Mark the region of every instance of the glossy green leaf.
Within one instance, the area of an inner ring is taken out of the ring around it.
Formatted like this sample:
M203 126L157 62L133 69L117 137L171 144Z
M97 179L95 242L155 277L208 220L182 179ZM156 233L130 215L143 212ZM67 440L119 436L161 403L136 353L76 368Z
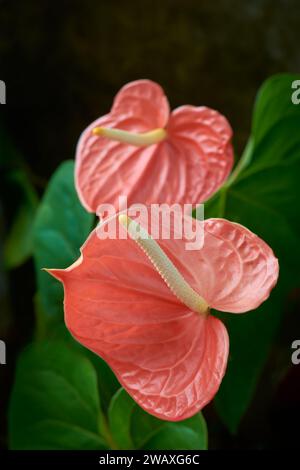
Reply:
M106 449L107 445L104 438L106 429L100 407L96 373L90 362L84 357L62 343L54 342L33 344L23 352L19 360L9 410L9 425L10 445L11 449L80 449Z
M106 413L110 404L112 398L120 388L120 385L115 375L105 361L97 355L84 347L74 339L66 327L64 323L60 324L48 334L51 340L58 340L63 342L70 348L87 357L94 367L97 374L99 392L101 397L101 405L104 412Z
M99 391L101 395L101 404L104 412L107 412L110 404L113 397L120 387L120 385L115 375L106 362L101 358L97 355L87 349L82 347L86 355L93 365L98 377L98 383Z
M194 449L199 450L207 448L207 432L205 420L200 412L191 418L176 423L160 420L147 413L139 407L127 393L124 389L120 389L113 397L109 411L109 424L112 436L120 449L164 449L168 450L185 449Z
M131 425L131 416L134 409L136 405L130 396L121 388L117 392L112 399L109 409L108 418L109 416L109 425L113 438L117 445L121 449L134 449L134 445L132 440L130 427Z
M41 268L66 268L79 257L79 250L93 227L94 216L86 212L80 203L74 187L74 161L67 161L60 166L52 178L40 205L34 225L34 256L37 272L38 287L43 311L50 317L62 318L63 300L63 286L47 273Z
M265 81L258 93L253 114L253 124L252 135L255 140L255 144L257 145L270 129L276 124L284 121L290 117L299 116L299 106L294 105L291 98L292 94L295 90L292 87L293 82L300 79L299 74L277 74Z
M190 428L180 425L176 423L168 423L162 427L146 442L144 446L144 450L202 450L205 448L199 446L199 435Z
M231 431L236 431L240 421L252 398L258 380L268 356L273 341L278 331L283 304L289 290L299 283L300 278L298 266L300 261L300 223L294 209L300 205L300 186L299 182L300 168L300 106L293 105L291 99L291 84L295 77L284 75L267 81L260 91L256 105L251 143L243 157L247 160L247 165L240 164L234 176L205 206L205 217L222 217L243 224L266 241L272 248L279 259L280 275L278 284L268 300L256 311L243 315L222 315L228 327L230 336L230 356L228 370L216 399L217 410Z
M134 443L137 448L154 449L192 449L201 450L207 449L208 444L206 423L203 416L200 412L196 414L192 417L176 423L163 421L156 418L143 411L140 407L136 406L134 410L133 409L131 431ZM175 429L172 433L174 437L173 447L169 447L168 441L162 438L162 436L168 435L162 430L166 428L170 431L170 427ZM176 427L183 427L182 436L184 436L184 441L182 441L182 437L175 438L175 434L177 435ZM187 429L196 435L191 442L189 441L185 431ZM161 441L156 440L156 435L161 437ZM160 445L166 447L154 447L154 445ZM159 444L154 444L154 442L159 442ZM188 446L183 448L182 445ZM193 445L194 447L189 447Z
M270 350L279 328L282 311L281 298L275 290L270 299L257 309L247 314L241 315L228 314L218 315L223 320L227 327L230 339L230 352L226 374L223 380L219 391L214 401L219 415L232 433L236 432L241 419L245 412L246 412L255 392L257 383Z

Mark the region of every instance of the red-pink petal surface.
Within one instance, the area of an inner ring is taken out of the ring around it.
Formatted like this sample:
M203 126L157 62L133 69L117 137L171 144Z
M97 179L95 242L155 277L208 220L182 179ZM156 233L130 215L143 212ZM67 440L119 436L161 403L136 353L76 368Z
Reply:
M82 258L67 270L52 270L52 274L64 282L65 296L65 319L67 327L77 340L103 358L111 366L121 383L141 407L157 417L168 420L181 420L193 415L209 402L217 392L226 368L228 353L228 335L222 322L212 316L205 317L192 312L174 296L143 252L133 240L100 240L94 231L84 246L82 252Z
M163 128L167 123L169 116L169 103L161 87L155 82L148 80L138 80L127 84L119 91L114 100L110 115L123 123L133 120L139 121L140 131L144 132L153 128Z
M205 316L192 312L174 296L136 242L130 239L100 240L95 230L84 245L81 258L67 270L52 270L52 274L62 280L65 290L65 318L67 326L76 339L108 362L125 388L144 409L160 418L174 421L186 418L194 414L213 398L220 384L226 368L228 353L228 337L224 324L211 315ZM175 240L178 227L173 224L181 216L177 215L171 221L171 238L158 240L159 244L186 280L213 308L235 312L242 312L256 307L266 299L276 282L278 274L278 263L271 250L261 239L242 226L222 219L210 219L204 222L204 246L197 250L187 250L187 236ZM153 235L164 225L161 220L140 215L139 223ZM191 219L194 229L201 229L201 222Z
M82 134L77 147L75 177L77 190L82 203L89 211L96 212L100 204L112 204L118 208L119 196L128 196L128 206L134 203L163 203L198 204L209 198L221 185L230 172L233 162L233 151L230 143L232 132L227 120L216 111L203 107L184 106L174 111L169 120L169 105L163 91L159 85L148 80L140 80L124 86L116 97L111 112L92 123ZM146 132L160 127L166 128L168 135L167 139L159 143L146 147L138 147L110 140L92 134L92 130L98 126L123 129L134 132Z
M128 196L130 203L139 202L135 195L135 188L144 184L141 180L144 173L147 178L150 162L156 149L154 145L146 149L113 141L93 134L92 132L95 127L102 127L117 128L129 131L143 133L160 127L164 128L168 122L169 112L169 105L162 89L159 85L149 80L139 80L130 83L123 87L116 96L110 113L96 120L83 132L77 145L75 177L76 188L82 203L89 211L96 212L99 204L111 203L117 208L119 196ZM141 202L145 202L142 197Z
M201 250L186 250L186 238L179 240L160 240L159 243L187 281L208 303L212 309L234 313L243 313L255 309L269 297L271 291L276 284L279 272L278 261L270 247L260 238L242 225L223 219L208 219L203 222L204 226L204 244ZM193 230L202 230L200 221L192 220Z
M202 253L209 257L206 264L210 266L210 272L214 272L214 277L207 286L210 291L209 296L211 300L210 305L217 310L235 313L242 313L255 309L269 297L271 291L277 283L279 272L278 260L269 246L260 238L242 225L222 219L207 219L205 223L205 248ZM199 273L194 273L197 278Z
M168 126L168 132L173 144L180 148L185 158L187 167L191 173L186 183L186 192L190 193L193 202L202 202L208 199L222 184L227 178L232 168L234 159L233 150L231 143L232 131L230 126L226 118L214 110L206 107L183 106L174 110L171 115Z

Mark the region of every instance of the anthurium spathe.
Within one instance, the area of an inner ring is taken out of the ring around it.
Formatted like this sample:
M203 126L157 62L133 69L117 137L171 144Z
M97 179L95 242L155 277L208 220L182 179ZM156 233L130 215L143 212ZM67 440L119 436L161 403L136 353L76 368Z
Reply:
M139 222L123 214L116 220L121 236L116 239L100 239L97 230L93 231L81 250L81 257L67 269L53 269L48 271L63 283L65 294L65 322L73 336L82 344L103 358L111 367L124 387L140 406L150 413L162 419L174 421L185 419L203 408L216 394L226 369L229 346L228 334L223 323L213 315L211 309L236 313L246 312L259 306L269 295L277 280L278 274L278 262L269 246L257 236L241 225L222 219L208 219L201 226L199 221L191 219L194 230L204 228L204 243L202 249L186 250L187 237L183 234L182 238L175 237L176 226L170 224L170 238L156 240L151 236L164 222L160 219L151 223L151 232L147 221L140 217ZM133 229L138 228L138 236L133 236Z
M206 107L182 106L170 113L168 101L161 87L150 80L139 80L130 83L123 87L116 96L110 113L94 121L83 133L78 143L76 155L76 187L82 203L89 211L96 212L100 204L111 204L121 210L118 197L126 195L128 207L133 203L141 203L145 204L162 203L197 204L205 201L220 187L230 172L233 164L233 151L231 143L232 131L226 119L216 111Z

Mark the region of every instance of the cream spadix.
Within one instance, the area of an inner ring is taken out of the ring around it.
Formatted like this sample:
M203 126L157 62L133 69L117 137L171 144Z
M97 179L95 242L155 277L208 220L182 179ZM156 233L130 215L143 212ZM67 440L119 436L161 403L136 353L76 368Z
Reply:
M206 314L209 310L209 305L186 281L172 262L158 244L143 227L125 214L121 214L118 220L145 253L157 271L173 293L178 299L190 309L200 314Z
M133 145L139 147L147 146L155 144L165 139L167 135L166 131L162 128L158 128L148 132L141 133L131 132L115 128L97 127L93 129L93 134L104 137L114 141L121 142Z

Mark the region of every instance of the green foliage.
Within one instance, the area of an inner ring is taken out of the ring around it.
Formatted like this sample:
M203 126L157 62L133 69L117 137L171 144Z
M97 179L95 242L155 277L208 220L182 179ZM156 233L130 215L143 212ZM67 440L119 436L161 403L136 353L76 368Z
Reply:
M76 341L71 335L63 323L58 325L48 333L48 337L52 340L64 342L70 348L75 349L78 353L87 357L94 367L97 375L99 391L101 398L101 405L104 412L107 412L111 399L120 387L120 385L116 377L106 362ZM45 332L43 332L41 337L45 336Z
M299 75L293 74L279 74L273 76L264 82L259 91L257 97L254 110L253 117L252 135L255 140L256 145L262 140L269 130L277 124L281 122L282 123L287 119L291 117L299 118L299 106L294 106L291 100L292 88L292 82L299 79Z
M109 423L112 436L120 449L132 449L159 450L171 450L175 449L182 450L187 449L202 450L207 448L207 432L205 420L200 412L193 417L177 423L163 421L150 415L140 408L128 394L124 389L120 389L113 398L109 410Z
M38 287L40 295L42 310L46 316L62 320L63 292L62 285L41 269L44 268L65 268L72 264L79 256L79 250L86 239L91 230L94 218L92 214L87 213L80 203L74 185L74 161L67 161L62 164L53 176L51 180L38 210L34 226L34 257L36 266Z
M104 437L105 433L104 419L101 413L96 373L92 365L84 356L79 354L65 344L58 342L46 342L32 345L22 354L18 364L15 384L11 399L9 417L9 426L11 449L102 449L107 448Z
M112 398L108 412L109 420L108 424L100 405L103 383L92 362L85 355L78 346L74 346L70 338L63 342L55 339L33 344L25 350L19 359L9 412L9 423L10 445L12 449L54 449L79 450L96 449L135 449L141 447L145 449L207 449L207 432L205 422L201 414L180 423L170 423L156 419L140 409L124 390L120 389Z
M135 406L135 402L131 398L123 389L120 389L113 398L109 410L109 422L112 433L115 441L120 449L133 449L134 445L132 440L130 428L132 412Z
M300 206L300 187L299 183L300 167L300 106L293 105L291 99L291 83L298 77L290 75L280 75L267 80L259 92L254 111L252 133L244 154L228 182L205 206L205 217L222 217L243 224L266 241L272 248L279 259L280 269L280 280L270 299L254 312L240 316L230 315L222 316L229 330L230 342L230 358L227 372L216 399L216 406L219 414L232 432L236 431L241 418L248 407L280 323L280 316L283 310L282 305L286 298L289 289L298 284L300 279L298 266L300 261L300 246L299 242L300 226L299 218L295 214L295 208Z
M78 258L80 248L93 226L94 218L81 207L74 186L74 162L63 163L53 177L39 207L34 226L34 256L38 280L36 342L22 354L17 367L16 379L10 404L9 423L11 448L20 449L207 449L207 433L205 421L201 413L181 422L174 423L160 420L143 411L119 385L118 381L104 361L77 343L67 331L62 321L63 292L61 284L40 269L44 267L66 268ZM300 186L298 182L300 171L300 108L291 103L291 84L298 76L282 75L273 77L262 86L255 105L251 136L242 157L228 181L205 206L205 217L223 217L244 225L264 239L274 250L280 262L280 281L270 298L257 310L244 315L218 314L226 323L230 337L230 354L227 372L215 400L215 406L221 418L231 431L235 432L252 398L272 344L279 328L281 315L288 291L299 282L300 247L299 242L300 223L294 211L300 205ZM25 212L17 224L29 226L30 212ZM28 254L31 248L21 249L19 259L10 263L16 266L23 258L22 251ZM15 240L13 235L8 253L14 253ZM24 246L30 247L30 238L23 240ZM17 227L16 232L25 231Z

